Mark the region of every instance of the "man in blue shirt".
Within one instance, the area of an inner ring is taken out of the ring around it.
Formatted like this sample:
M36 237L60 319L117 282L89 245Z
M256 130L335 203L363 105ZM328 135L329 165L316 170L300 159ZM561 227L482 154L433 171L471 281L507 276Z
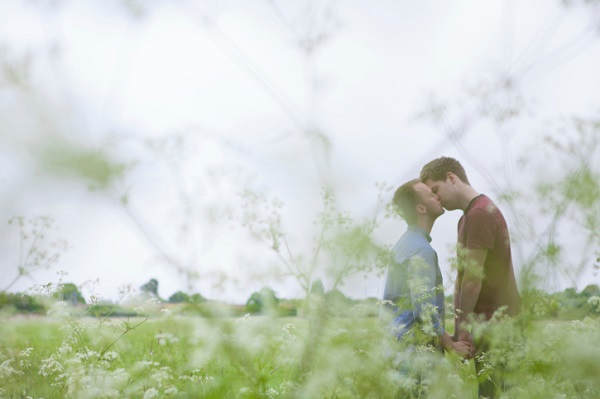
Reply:
M407 222L408 228L392 249L392 263L388 270L383 298L393 313L393 326L396 337L411 346L431 345L441 350L454 351L464 357L470 357L474 349L471 343L466 341L454 342L444 329L444 300L443 281L438 262L437 254L430 244L431 240L430 233L435 220L445 212L438 197L429 187L418 179L414 179L397 188L393 198L393 206L400 216Z

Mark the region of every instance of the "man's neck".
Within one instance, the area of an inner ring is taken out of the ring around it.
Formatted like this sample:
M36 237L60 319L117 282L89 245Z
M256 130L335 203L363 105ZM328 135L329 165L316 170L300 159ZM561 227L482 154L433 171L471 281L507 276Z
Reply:
M460 200L459 208L464 211L467 211L466 210L473 199L480 195L481 194L474 189L474 188L469 185L465 184L461 193Z
M422 217L417 219L416 225L423 229L426 233L430 234L432 229L433 223L434 225L435 220L430 220L430 218L426 217Z

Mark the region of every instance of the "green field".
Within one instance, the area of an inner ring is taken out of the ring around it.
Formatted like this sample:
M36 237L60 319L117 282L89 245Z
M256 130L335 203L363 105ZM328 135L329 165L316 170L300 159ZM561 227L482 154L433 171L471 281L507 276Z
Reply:
M394 344L377 318L333 318L327 317L295 318L274 318L266 316L249 316L238 318L215 318L163 316L154 319L34 318L4 318L0 326L0 398L265 398L390 398L399 397L464 398L477 397L473 361L463 362L450 356L442 357L424 350L409 358ZM485 356L490 368L501 366L506 370L506 398L598 398L600 393L600 322L596 317L580 321L569 322L539 321L525 324L506 321L495 322L494 345Z

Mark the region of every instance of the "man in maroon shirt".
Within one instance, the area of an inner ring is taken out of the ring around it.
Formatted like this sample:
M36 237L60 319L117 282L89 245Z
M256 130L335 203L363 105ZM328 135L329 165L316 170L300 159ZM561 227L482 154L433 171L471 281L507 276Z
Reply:
M447 157L441 157L426 164L421 170L420 177L440 199L445 209L450 210L461 209L464 213L458 224L458 238L457 249L458 273L455 286L454 303L457 313L455 329L455 340L468 340L470 335L465 326L465 321L472 318L490 320L494 313L501 309L508 315L517 315L520 309L520 300L512 263L510 240L506 222L501 212L489 198L479 193L470 185L464 169L457 160ZM479 386L480 396L495 397L498 382L486 381ZM485 350L487 345L481 337L475 337L478 350Z

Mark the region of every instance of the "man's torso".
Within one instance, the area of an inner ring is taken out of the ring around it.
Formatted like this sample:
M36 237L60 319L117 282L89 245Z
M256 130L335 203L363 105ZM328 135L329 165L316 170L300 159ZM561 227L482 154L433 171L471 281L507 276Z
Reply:
M483 314L488 320L496 310L503 306L507 307L506 312L510 315L517 314L521 305L512 263L510 239L506 222L501 212L488 197L481 195L473 200L459 221L458 228L458 251L459 265L463 256L461 249L466 248L470 249L483 248L488 250L484 265L483 276L481 291L474 310L475 314ZM460 283L463 276L464 270L459 269L458 278Z
M430 238L428 234L416 227L410 226L409 228L392 249L392 261L387 273L383 299L393 303L391 307L394 314L394 325L400 328L396 333L399 338L414 327L415 323L420 322L415 317L414 309L416 304L412 303L421 299L415 299L415 292L421 289L415 285L415 261L421 271L430 276L434 276L435 282L429 282L428 285L434 285L433 290L429 287L423 287L424 301L434 303L437 313L439 324L436 329L443 329L444 315L444 301L443 282L437 259L437 255L429 242ZM411 298L411 289L413 294Z

